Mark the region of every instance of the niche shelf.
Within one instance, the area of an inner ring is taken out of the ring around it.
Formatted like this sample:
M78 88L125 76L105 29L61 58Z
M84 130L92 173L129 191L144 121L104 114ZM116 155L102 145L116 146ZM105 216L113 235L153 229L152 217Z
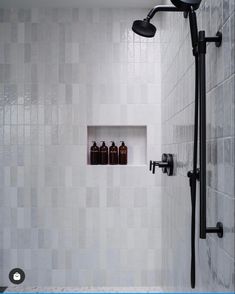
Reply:
M87 126L87 164L90 164L90 148L92 145L92 141L96 141L98 146L101 145L100 141L105 141L108 148L111 144L110 141L114 141L116 146L119 147L121 143L119 142L123 140L128 148L128 166L142 166L146 165L147 155L147 126L110 126L96 125L94 126ZM112 165L105 165L110 166L115 167ZM121 165L114 165L119 166Z

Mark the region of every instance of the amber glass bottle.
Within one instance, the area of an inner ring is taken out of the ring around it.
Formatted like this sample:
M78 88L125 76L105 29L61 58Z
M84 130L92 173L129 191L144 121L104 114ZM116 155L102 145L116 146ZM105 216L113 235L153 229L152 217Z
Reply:
M112 141L111 140L112 144L109 148L109 164L112 165L117 165L118 163L118 149L116 145L115 147L115 143L116 142Z
M105 144L105 141L101 141L102 143L101 147L100 148L100 164L103 165L107 165L108 163L108 148Z
M100 151L99 153L99 148L96 143L97 142L93 141L93 144L91 148L90 149L90 164L93 165L98 165L99 163L99 157L100 157L99 155Z
M122 144L121 145L119 148L119 164L122 165L127 165L128 149L124 142L125 141L121 141Z

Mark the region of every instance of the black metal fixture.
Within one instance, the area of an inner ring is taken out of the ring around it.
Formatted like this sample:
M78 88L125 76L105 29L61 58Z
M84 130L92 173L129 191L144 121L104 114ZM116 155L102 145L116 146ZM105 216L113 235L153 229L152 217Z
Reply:
M162 168L162 172L165 173L167 173L168 176L172 176L173 174L174 168L173 155L171 154L164 154L166 153L162 154L162 160L160 161L154 161L150 160L149 170L152 171L153 174L155 174L155 167L157 167Z
M183 11L185 18L189 17L190 30L191 34L192 50L195 61L195 106L194 129L193 160L193 170L188 172L191 194L192 211L191 228L191 287L195 289L195 229L196 195L196 186L197 180L200 181L200 239L206 239L206 234L211 233L217 234L219 238L223 238L223 224L218 221L215 227L207 227L206 216L206 193L207 189L206 172L206 61L206 45L210 42L215 42L216 47L220 47L222 42L222 32L217 32L215 37L206 37L205 31L198 31L197 22L197 17L195 11L200 6L201 0L170 0L176 6L157 6L152 9L144 20L134 21L132 29L136 33L145 37L152 37L155 35L156 29L150 22L151 18L159 11L178 12ZM169 169L169 164L165 156L169 156L163 153L163 158L161 162L150 161L150 170L155 174L155 166L161 167L166 173L165 164L168 163L168 167ZM198 144L198 132L200 128L199 137L199 148L200 160L198 169L198 160L197 156ZM172 160L172 171L171 176L173 173L173 157Z
M181 9L185 11L190 11L191 9L195 10L199 8L201 1L202 0L171 0L172 4Z

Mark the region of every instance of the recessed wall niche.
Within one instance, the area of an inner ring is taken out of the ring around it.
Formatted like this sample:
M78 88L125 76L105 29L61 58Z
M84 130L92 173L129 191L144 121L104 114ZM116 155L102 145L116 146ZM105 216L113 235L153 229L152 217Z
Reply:
M116 146L119 147L122 143L119 141L124 141L126 146L128 147L128 166L137 166L146 165L147 151L147 126L87 126L87 163L90 164L90 149L93 143L92 141L96 141L97 145L100 146L101 142L99 141L104 141L108 147L112 144L110 141L114 141Z

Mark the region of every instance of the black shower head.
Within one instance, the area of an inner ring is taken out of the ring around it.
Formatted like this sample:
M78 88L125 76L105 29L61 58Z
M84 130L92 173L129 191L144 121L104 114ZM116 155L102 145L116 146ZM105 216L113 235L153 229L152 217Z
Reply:
M154 36L156 32L156 27L152 24L150 23L149 19L146 19L142 20L137 20L133 22L132 30L137 34L141 36L149 38L154 37Z
M174 5L178 8L182 10L187 11L191 10L192 7L195 10L199 8L201 1L202 0L171 0L171 1L173 4Z
M156 13L156 12L161 11L180 11L179 9L173 6L163 5L158 5L151 9L146 18L142 20L135 20L133 23L132 30L137 34L141 36L150 38L154 36L156 32L156 28L152 23L151 25L150 21Z

